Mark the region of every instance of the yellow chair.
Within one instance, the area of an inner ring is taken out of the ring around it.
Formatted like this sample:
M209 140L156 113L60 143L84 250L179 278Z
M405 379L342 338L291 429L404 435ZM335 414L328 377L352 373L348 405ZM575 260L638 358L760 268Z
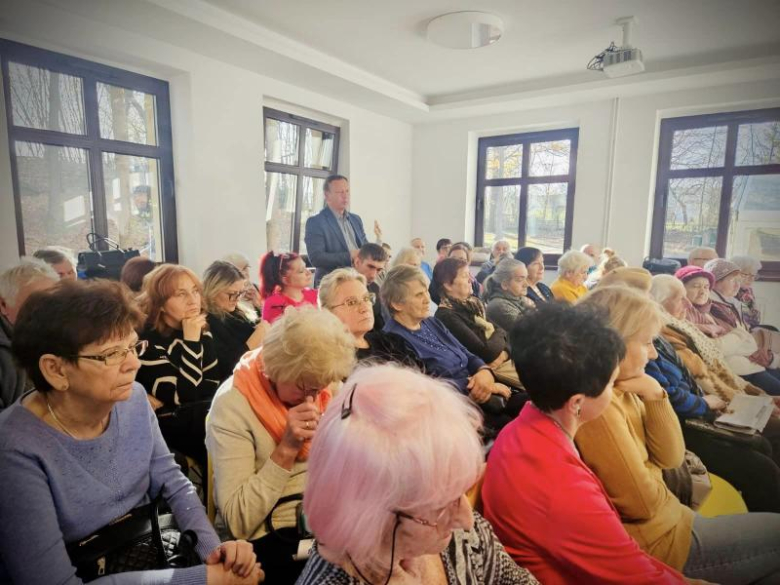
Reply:
M698 511L698 513L705 517L713 517L725 515L748 513L748 510L743 499L738 491L730 484L725 480L714 474L709 474L713 488Z
M470 488L466 494L466 496L472 508L482 514L482 508L481 491L484 480L484 473L482 473L476 483Z

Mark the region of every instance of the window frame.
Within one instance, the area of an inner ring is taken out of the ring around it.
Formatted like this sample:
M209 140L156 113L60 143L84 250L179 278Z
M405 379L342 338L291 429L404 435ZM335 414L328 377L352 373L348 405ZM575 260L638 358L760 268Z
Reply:
M263 139L265 143L267 120L270 119L299 126L298 151L298 165L292 165L266 161L267 153L264 146L264 172L271 172L294 175L296 176L296 189L291 248L292 252L299 253L302 229L301 223L303 195L303 179L307 176L313 179L326 179L332 175L338 174L340 131L339 127L279 110L269 107L263 107ZM334 143L330 170L317 169L305 167L305 134L307 129L330 133L334 135Z
M718 227L716 247L719 256L725 257L729 226L734 176L748 176L770 174L780 174L780 164L752 165L736 166L736 152L739 126L742 124L780 121L780 108L763 109L665 118L661 120L656 181L654 195L650 250L651 257L659 258L663 257L666 214L669 191L668 187L671 179L686 178L718 177L722 179L720 207L718 213ZM727 126L726 147L723 166L692 169L671 169L671 160L674 132L680 130L714 127L712 126ZM762 261L762 269L759 274L761 281L780 282L780 261ZM687 258L676 257L683 265L687 264Z
M478 140L477 187L475 214L475 246L483 246L484 234L485 191L487 187L520 186L518 227L518 248L526 245L528 189L530 184L567 183L567 196L566 215L564 225L564 239L563 252L559 253L544 253L544 262L547 267L555 267L561 254L571 248L573 227L579 127L563 129L484 137ZM534 143L548 142L556 140L570 140L569 172L565 175L529 176L530 158L530 145ZM490 147L499 147L519 144L523 146L521 176L514 178L486 179L487 150Z
M92 212L95 232L106 237L108 233L102 154L106 152L123 155L153 158L158 161L162 241L162 261L178 263L178 248L169 84L165 81L79 58L0 38L0 57L7 124L19 252L20 256L34 251L25 249L24 229L15 142L24 141L86 150L90 180ZM85 134L81 135L53 130L14 126L8 61L81 78L83 96ZM97 87L98 82L155 95L157 145L148 145L120 140L101 138L100 133ZM106 249L106 244L98 240L97 249Z

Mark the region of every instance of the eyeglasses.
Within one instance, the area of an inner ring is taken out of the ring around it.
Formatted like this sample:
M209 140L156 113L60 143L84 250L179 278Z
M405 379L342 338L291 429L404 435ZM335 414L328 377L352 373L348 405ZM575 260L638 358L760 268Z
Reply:
M404 512L398 511L394 511L398 517L412 521L423 526L437 529L439 531L446 529L454 517L458 515L463 497L460 496L448 504L438 513L435 520L431 521L410 515Z
M94 360L103 362L107 366L115 366L123 363L129 353L139 357L143 355L148 346L148 341L142 340L129 347L122 349L115 349L103 354L97 355L74 355L66 357Z
M740 270L740 273L739 273L743 280L756 280L758 275L756 274L741 272Z
M302 384L296 384L296 388L302 392L304 396L304 398L309 397L316 398L322 390L322 388L318 386L316 387L308 387Z
M342 306L346 306L350 309L355 309L364 304L369 304L373 305L376 299L376 295L373 293L368 293L361 298L350 297L340 304L332 306L331 309L334 309Z
M230 302L237 301L240 297L243 292L244 291L240 291L238 292L227 292L225 293L227 297Z

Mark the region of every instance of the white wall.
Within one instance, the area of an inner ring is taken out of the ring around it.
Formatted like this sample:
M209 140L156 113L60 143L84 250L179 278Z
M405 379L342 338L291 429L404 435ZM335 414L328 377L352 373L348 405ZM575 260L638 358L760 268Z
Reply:
M6 37L164 79L170 82L179 254L179 261L201 272L211 261L237 249L255 258L265 251L265 191L263 173L263 103L266 98L280 99L343 120L340 172L350 174L352 193L352 210L361 215L368 229L378 218L389 242L396 247L409 240L412 126L219 61L213 60L169 44L51 8L51 12L18 10L14 17L12 32L0 30ZM14 262L18 257L4 111L0 131L0 269Z
M580 128L573 229L573 246L588 242L598 242L612 246L631 264L639 265L648 252L660 120L665 117L780 106L780 80L656 94L543 109L417 125L414 129L412 233L432 243L441 237L473 240L476 185L477 138L482 136L571 127ZM756 292L770 322L780 325L780 283L757 283Z

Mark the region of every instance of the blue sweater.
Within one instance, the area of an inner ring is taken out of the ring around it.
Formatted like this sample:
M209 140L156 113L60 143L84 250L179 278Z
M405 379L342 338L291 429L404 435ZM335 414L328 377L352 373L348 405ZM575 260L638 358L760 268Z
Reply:
M191 483L184 476L162 439L155 415L149 405L143 387L136 383L130 398L114 405L108 427L101 436L90 440L75 440L45 423L18 402L0 415L0 575L0 583L14 583L28 585L73 584L80 583L64 546L92 533L133 509L148 502L162 490L182 530L191 529L198 535L197 552L203 560L220 542ZM112 584L206 584L205 565L186 569L124 573L98 579L91 583Z
M447 379L453 383L461 393L467 394L468 377L474 374L485 365L484 361L467 350L449 331L443 324L433 316L422 321L420 329L416 331L411 331L391 318L385 323L384 331L397 334L407 340L425 366L425 372L434 377Z
M648 361L644 372L654 378L665 389L669 396L669 400L675 412L681 420L705 417L709 411L709 407L702 397L697 394L695 389L687 382L681 369L669 359L660 352L657 359Z

